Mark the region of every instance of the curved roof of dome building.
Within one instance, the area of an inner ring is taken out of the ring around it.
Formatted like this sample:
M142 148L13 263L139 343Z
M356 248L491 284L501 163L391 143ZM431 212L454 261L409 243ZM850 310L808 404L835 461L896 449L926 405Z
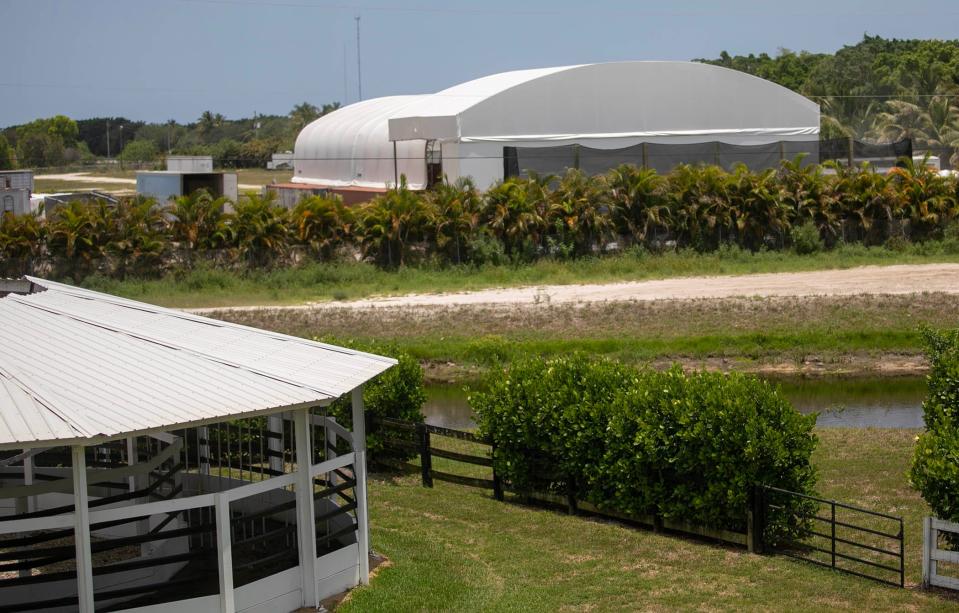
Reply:
M775 137L819 134L819 108L816 103L775 83L738 71L696 62L655 61L631 61L505 72L470 81L420 99L389 120L389 139L454 139L469 141L571 140L581 138L689 136L733 134Z

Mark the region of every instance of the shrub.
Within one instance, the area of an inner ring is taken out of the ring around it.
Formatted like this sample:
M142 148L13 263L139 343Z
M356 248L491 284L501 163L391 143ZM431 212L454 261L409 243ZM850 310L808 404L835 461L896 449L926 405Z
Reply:
M814 254L824 249L824 243L820 235L819 228L812 222L807 222L792 231L792 237L793 247L797 254L803 255Z
M496 442L494 463L506 482L519 491L544 490L562 492L574 484L579 498L610 510L637 515L651 515L744 532L750 486L761 483L804 493L811 492L816 476L809 460L817 440L811 431L816 417L800 415L774 386L746 374L684 373L677 367L667 372L637 371L617 362L576 357L525 360L491 376L484 392L471 394L470 404L478 416L481 432ZM803 506L791 501L784 510L770 517L772 523L781 526Z
M923 335L931 367L931 373L928 378L929 394L923 405L925 423L927 430L918 437L914 459L910 475L913 486L918 490L937 516L948 521L959 521L959 330L940 332L924 329Z
M337 344L359 350L395 358L399 363L364 385L363 397L367 416L384 417L419 423L425 420L421 409L426 399L421 366L411 355L392 346L369 343L346 342L335 340ZM384 453L383 433L372 424L367 431L367 448L370 462L398 459L405 460L411 458L413 453ZM347 396L336 400L331 407L330 413L340 423L352 428L352 417L351 398ZM390 434L394 437L399 437L394 433Z

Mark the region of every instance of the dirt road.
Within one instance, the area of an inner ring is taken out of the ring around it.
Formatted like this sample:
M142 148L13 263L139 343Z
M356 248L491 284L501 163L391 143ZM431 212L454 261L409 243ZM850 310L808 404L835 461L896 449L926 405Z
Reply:
M459 293L421 294L335 302L322 302L282 307L234 307L231 311L263 308L282 309L495 305L549 305L625 301L682 300L752 296L764 297L779 296L844 296L864 294L906 294L928 292L959 293L959 263L958 264L870 266L840 270L703 277L689 277L658 280L585 285L581 284L501 288ZM223 311L223 308L192 310L198 312Z

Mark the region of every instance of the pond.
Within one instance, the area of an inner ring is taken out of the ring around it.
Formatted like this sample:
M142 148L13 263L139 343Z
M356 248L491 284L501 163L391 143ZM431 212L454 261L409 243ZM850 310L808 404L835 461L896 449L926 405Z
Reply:
M804 413L819 412L817 424L821 427L863 428L868 427L899 428L924 428L921 405L926 393L925 378L875 378L854 379L777 379L785 394L798 410ZM465 430L474 426L473 417L462 384L427 386L428 400L423 409L429 424Z

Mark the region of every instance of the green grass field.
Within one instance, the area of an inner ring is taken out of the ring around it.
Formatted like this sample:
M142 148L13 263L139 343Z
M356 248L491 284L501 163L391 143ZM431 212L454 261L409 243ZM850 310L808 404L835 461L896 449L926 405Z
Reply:
M892 588L783 557L751 555L742 550L693 539L630 528L611 522L572 517L556 512L494 501L488 492L437 482L433 490L422 488L416 476L374 477L369 488L373 548L389 557L391 565L381 570L370 586L356 589L339 611L662 611L685 610L714 611L947 611L959 608L959 600L919 589L920 520L927 507L905 480L916 432L899 430L818 430L821 443L813 459L820 472L821 494L906 517L907 589ZM436 458L435 469L450 468Z
M789 252L750 252L732 248L704 254L687 251L654 255L642 252L567 261L543 260L532 264L473 267L409 267L390 272L365 263L316 263L294 268L244 273L205 269L167 276L161 279L116 281L102 278L92 278L85 281L87 286L132 298L172 307L205 307L251 305L280 305L319 301L345 300L376 296L475 290L493 287L630 281L704 275L725 275L835 269L867 265L916 264L959 262L959 253L947 253L940 243L912 246L903 251L852 245L813 255L802 256Z

